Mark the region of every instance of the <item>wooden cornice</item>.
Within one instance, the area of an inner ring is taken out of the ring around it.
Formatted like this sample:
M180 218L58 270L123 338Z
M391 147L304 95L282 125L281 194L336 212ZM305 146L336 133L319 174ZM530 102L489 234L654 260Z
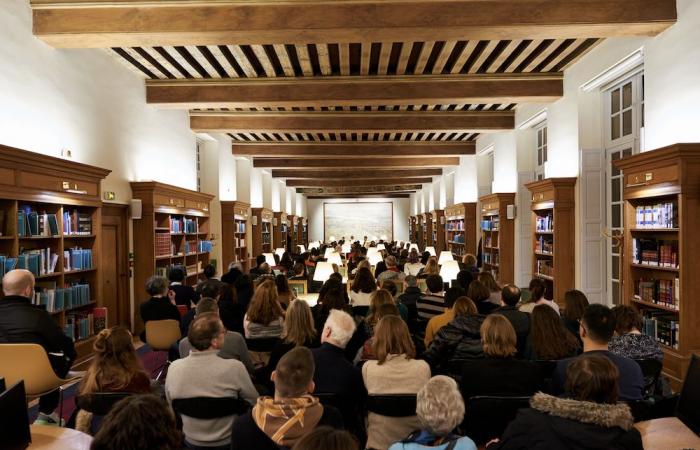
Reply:
M486 40L554 38L646 36L659 34L677 21L676 0L399 0L393 1L369 0L285 0L281 1L225 0L32 0L34 34L54 47L125 47L179 45L211 45L236 43L257 44L304 44L316 42L400 42L409 37L414 41L461 40Z
M232 148L232 153L237 156L280 157L372 157L415 156L450 156L471 155L475 154L475 141L463 142L402 142L398 142L343 142L333 143L307 142L243 143L233 143Z

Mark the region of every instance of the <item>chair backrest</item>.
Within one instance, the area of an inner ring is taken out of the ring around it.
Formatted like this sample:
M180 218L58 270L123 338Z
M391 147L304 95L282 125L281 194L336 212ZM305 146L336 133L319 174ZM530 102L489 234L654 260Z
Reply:
M147 344L154 350L164 351L169 350L172 345L181 339L180 326L178 321L171 319L164 320L149 321L145 324Z
M367 398L367 410L380 415L392 417L410 417L416 415L416 394L387 394L385 395L369 395Z
M501 436L510 422L514 419L519 409L529 407L530 397L522 396L515 397L499 396L476 396L471 398L467 401L465 418L463 425L465 433L475 441L477 445L481 445L490 440Z
M258 352L271 352L280 340L279 338L264 338L250 339L246 338L245 340L249 351Z
M645 398L649 397L653 395L663 367L663 363L656 359L641 359L636 361L640 367L645 381L644 394Z
M76 406L81 409L101 416L107 415L114 405L123 399L135 394L124 392L95 392L95 393L80 395L76 396Z
M297 296L307 294L308 292L307 280L289 280L288 282L289 288L291 292L296 292Z
M31 442L29 421L26 395L23 382L19 381L0 394L0 436L2 436L0 445L1 449L18 450L27 448Z
M342 406L342 401L340 397L335 393L323 393L313 392L313 396L318 398L320 403L325 406L332 406L341 409L343 405Z
M361 316L362 318L366 317L369 311L369 306L353 306L352 308L353 316Z
M57 377L51 366L46 352L43 347L37 344L0 344L0 363L0 375L4 378L7 385L11 386L23 380L26 393L30 397L39 395L55 389L62 384L62 380Z
M180 415L198 419L212 419L234 415L240 415L245 413L250 409L251 405L243 399L230 397L226 398L204 397L194 397L192 398L184 398L172 400L172 406L175 412Z
M700 356L693 354L691 358L684 382L676 408L676 416L687 426L697 434L700 434Z
M2 377L0 377L0 393L4 392L6 390L6 386L5 379Z

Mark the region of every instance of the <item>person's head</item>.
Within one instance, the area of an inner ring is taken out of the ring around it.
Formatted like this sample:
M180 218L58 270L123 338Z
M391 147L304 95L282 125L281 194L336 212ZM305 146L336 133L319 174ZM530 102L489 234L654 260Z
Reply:
M484 301L488 300L490 296L490 292L488 288L484 284L477 280L473 280L467 291L467 296L473 300L477 304Z
M473 280L473 275L471 271L467 270L460 270L457 275L457 282L466 292L470 285Z
M284 267L290 266L293 262L290 254L288 253L290 252L285 251L282 255L282 256L280 260L280 264L286 266Z
M528 287L531 293L530 302L535 302L540 300L544 298L546 290L546 285L545 281L539 278L533 278L530 282Z
M4 296L21 296L27 298L33 298L35 281L33 274L29 271L24 269L16 269L6 273L2 279L2 285ZM166 283L166 293L167 291L167 281Z
M477 279L488 288L490 292L500 292L501 288L496 281L493 275L489 272L479 272Z
M259 267L264 263L266 262L266 256L261 254L256 257L256 266Z
M271 273L271 269L270 265L266 262L263 262L263 263L259 265L259 269L260 273L265 274L269 274Z
M483 351L487 356L499 358L508 358L515 355L517 351L516 345L517 339L515 331L510 321L500 314L492 314L487 316L480 328Z
M145 287L147 293L152 297L156 297L163 296L167 295L169 289L169 285L168 281L165 277L159 276L151 276L147 281Z
M385 264L386 264L387 268L391 269L392 268L396 268L397 264L396 258L392 255L388 255L384 260Z
M354 319L347 313L338 309L331 309L324 325L321 337L321 343L328 343L337 347L344 349L352 337L356 329L356 325Z
M298 263L295 263L293 268L294 276L303 276L305 271L305 264L301 262L296 262Z
M472 254L465 254L463 257L462 261L468 270L472 270L476 268L477 266L477 258Z
M171 283L174 282L183 282L185 278L185 274L183 269L182 268L178 266L173 266L168 272L168 278Z
M429 292L433 294L438 294L444 291L444 285L443 280L441 276L436 274L437 275L431 275L426 278L426 285Z
M591 342L598 345L607 345L613 337L616 327L615 318L611 310L607 306L599 304L591 304L586 308L580 324L580 335L584 343Z
M333 428L329 426L318 426L299 440L291 450L358 450L358 442L348 431Z
M533 350L539 360L557 360L571 355L577 351L580 347L579 342L573 334L566 329L557 312L551 306L544 304L535 306L531 315L530 337L531 335Z
M572 361L567 368L566 374L565 391L568 397L576 400L607 404L617 404L619 393L619 371L615 364L608 358L602 355L584 353Z
M417 264L419 261L419 257L417 253L418 252L412 251L412 252L408 254L407 261L409 264Z
M279 295L284 294L290 292L288 283L287 278L284 274L280 274L275 277L275 282L278 293Z
M378 320L388 315L392 315L401 316L397 306L394 304L383 304L377 308L376 316Z
M291 302L286 312L284 324L284 330L283 334L285 342L299 346L308 344L317 336L312 313L310 308L306 301L297 299Z
M421 255L421 263L425 266L428 262L431 256L430 252L424 251Z
M370 303L369 312L367 317L367 321L371 326L377 323L379 319L378 315L378 311L381 306L386 304L395 305L394 298L387 290L383 289L379 289L370 294Z
M182 448L182 436L177 427L176 420L167 403L161 397L150 395L131 395L117 402L103 420L100 429L93 438L90 448L92 450L178 450Z
M251 300L248 308L247 315L250 322L267 325L276 320L284 315L282 308L277 299L278 295L275 283L271 280L266 280L257 287Z
M241 262L239 261L234 261L229 263L228 268L227 266L228 271L235 269L242 273L243 271L243 266Z
M352 285L352 291L358 293L360 292L365 293L373 293L376 289L376 283L374 278L369 268L363 267L360 265L356 273L355 278Z
M338 280L336 277L330 276L323 284L319 290L319 294L318 299L319 302L323 303L328 292L332 290L342 290L342 280Z
M315 386L313 380L315 365L313 356L311 352L308 348L301 346L297 346L288 352L281 358L272 374L271 379L275 386L275 397L284 398L294 398L309 394L313 392Z
M226 331L219 317L218 313L212 312L197 314L191 324L188 333L188 340L193 348L199 351L203 351L213 349L220 349L223 344L224 338Z
M140 373L145 374L139 358L136 354L132 336L128 329L120 325L105 329L98 333L93 343L93 360L82 381L80 389L81 394L87 394L107 390L118 391L127 387L135 375Z
M465 291L460 287L450 287L445 293L444 298L445 308L452 308L457 298L461 297L466 295Z
M478 315L478 309L473 301L469 297L465 296L461 296L455 300L454 304L452 308L454 317L474 315Z
M238 304L237 290L231 285L226 283L221 286L219 297L219 302L223 304Z
M392 280L386 279L381 282L381 289L383 289L387 291L394 297L396 297L398 291L396 285L396 283Z
M333 268L334 272L329 275L329 280L333 279L337 281L338 283L342 285L343 277L341 273L339 273L339 267L335 264L333 264Z
M424 270L423 268L423 273L429 275L438 275L440 270L439 271L439 266L436 258L434 257L430 257L425 265Z
M520 300L521 296L521 289L514 285L510 284L503 287L501 291L501 299L503 304L509 306L513 306L517 305Z
M372 347L380 365L384 363L387 359L388 355L393 354L399 355L404 354L408 358L414 358L416 353L415 348L406 324L399 316L393 315L388 315L379 320L375 328Z
M207 313L214 313L218 314L219 312L218 303L214 298L205 297L200 299L195 308L195 316L202 314Z
M572 322L579 322L584 315L586 308L590 305L584 293L578 290L570 290L565 293L564 297L565 307L562 315L566 319Z
M221 283L214 281L210 280L206 280L198 285L197 290L201 297L207 297L217 299L220 295L220 289Z
M439 375L431 378L417 394L416 413L423 429L434 435L442 437L449 434L462 422L465 412L464 402L456 381L449 377L443 375Z
M617 335L621 335L641 330L642 324L642 317L634 307L627 305L619 305L612 308L612 313L615 320L615 332Z
M214 278L216 275L216 269L214 265L212 264L208 264L204 267L203 271L203 275L208 279Z
M409 275L404 278L404 289L411 287L417 287L417 279L414 275Z

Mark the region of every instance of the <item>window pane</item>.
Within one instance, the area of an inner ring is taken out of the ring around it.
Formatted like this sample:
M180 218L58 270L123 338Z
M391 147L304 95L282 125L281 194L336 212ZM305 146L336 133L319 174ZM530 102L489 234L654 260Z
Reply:
M612 212L612 227L615 228L619 228L622 226L621 223L621 205L617 204L618 205L611 205Z
M626 157L624 158L631 156L632 152L632 149L630 148L623 150L623 157Z
M617 176L620 174L620 170L616 168L613 164L611 164L612 172L612 176ZM620 159L620 154L619 152L615 152L611 154L611 158L613 162L614 161Z
M620 279L620 260L619 256L613 255L612 256L612 278L618 280Z
M620 111L620 89L616 89L611 92L611 113L616 113Z
M543 159L542 161L543 156L543 152L542 148L539 148L537 154L538 152L537 159L537 165L540 166L543 164Z
M619 305L620 303L620 292L619 282L612 282L611 286L612 292L611 291L612 297L612 301L614 305Z
M611 200L614 202L619 202L620 200L621 186L620 187L621 178L611 180L611 185L612 183Z
M620 115L616 115L611 118L611 140L615 140L619 138L620 136Z
M632 84L631 82L623 86L623 109L629 108L631 106L632 102Z
M542 130L538 130L537 135L537 146L540 147L543 145L543 135Z
M547 127L543 128L543 144L546 145L547 145Z
M623 113L623 136L627 136L632 134L632 110L628 110Z
M544 162L548 161L547 146L546 144L543 148L543 162Z

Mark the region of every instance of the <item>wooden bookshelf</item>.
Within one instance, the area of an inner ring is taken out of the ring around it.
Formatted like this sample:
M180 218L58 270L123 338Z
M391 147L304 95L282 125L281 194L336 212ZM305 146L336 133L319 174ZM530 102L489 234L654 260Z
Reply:
M477 207L476 203L459 203L445 208L445 239L448 250L452 252L455 257L460 258L465 254L476 254L477 245L476 236Z
M498 283L504 285L514 283L514 219L507 219L507 205L514 205L515 193L495 193L480 198L482 261L483 270L492 272Z
M425 213L421 215L422 231L422 236L423 248L430 246L433 246L432 234L433 228L432 213Z
M695 297L700 288L697 265L693 258L700 254L700 239L696 237L700 215L700 144L678 144L632 156L614 162L615 169L624 171L624 244L622 274L622 302L634 306L645 315L644 331L655 336L661 342L664 353L664 372L670 379L674 390L679 391L692 353L700 353L700 304ZM658 287L662 283L672 286L672 292ZM656 289L643 289L642 283L655 285ZM667 332L668 326L678 327L676 333ZM649 214L638 219L638 209ZM662 254L660 245L665 247ZM672 205L669 209L663 205Z
M289 224L287 214L283 212L273 212L273 252L275 248L284 248L288 251L287 244L287 239L289 231Z
M526 184L531 194L533 250L533 276L544 279L547 285L546 298L554 300L562 306L565 292L575 288L575 192L576 178L550 178Z
M416 245L418 241L417 222L417 216L411 216L408 218L409 226L409 242L412 243L416 243Z
M236 201L221 201L222 249L222 268L223 273L231 262L241 262L245 271L249 270L249 261L250 257L248 237L250 212L250 206L248 203Z
M421 252L423 252L425 248L425 244L423 230L423 215L421 214L416 216L416 243Z
M432 219L431 232L432 235L431 240L432 244L434 247L438 256L441 251L447 250L445 243L445 234L444 230L445 214L444 210L435 210L431 212L431 221Z
M273 252L272 243L273 213L270 209L264 208L252 208L253 225L252 226L253 236L252 241L253 247L252 258L254 259L260 254Z
M140 332L143 326L138 311L138 305L149 298L144 288L148 278L155 274L165 276L172 266L184 266L186 270L185 284L193 286L197 284L204 267L210 262L210 252L202 248L211 244L210 231L210 202L215 196L157 182L131 182L132 198L142 200L142 218L133 220L133 235L135 263L134 274L134 288L137 305L134 309L134 321L136 332Z
M299 216L298 219L298 229L297 234L298 232L299 240L298 245L304 245L304 247L308 252L308 247L309 243L308 238L308 223L306 218Z
M288 232L291 239L290 241L291 245L289 249L290 254L296 252L296 247L299 243L298 228L298 216L292 215L288 215L287 218L289 226L289 230Z
M117 309L117 305L105 305L102 300L102 277L100 260L101 248L101 182L111 171L96 167L0 145L0 233L0 254L8 258L18 258L22 253L44 251L56 256L56 263L52 272L50 265L35 274L37 288L42 290L64 288L76 284L89 285L89 296L80 304L59 308L46 308L63 330L72 319L92 321L91 311L97 306ZM44 214L56 216L56 229L47 231L47 235L37 236L27 232L25 223L23 232L19 229L20 211L28 210L37 213L37 222L47 220ZM88 325L88 333L81 337L77 328L74 333L77 355L76 366L91 357L94 338L92 327ZM91 251L92 266L75 270L64 256L66 251L71 252L78 248ZM71 223L78 223L78 231L65 229L64 213L69 215ZM113 321L106 326L115 325Z

